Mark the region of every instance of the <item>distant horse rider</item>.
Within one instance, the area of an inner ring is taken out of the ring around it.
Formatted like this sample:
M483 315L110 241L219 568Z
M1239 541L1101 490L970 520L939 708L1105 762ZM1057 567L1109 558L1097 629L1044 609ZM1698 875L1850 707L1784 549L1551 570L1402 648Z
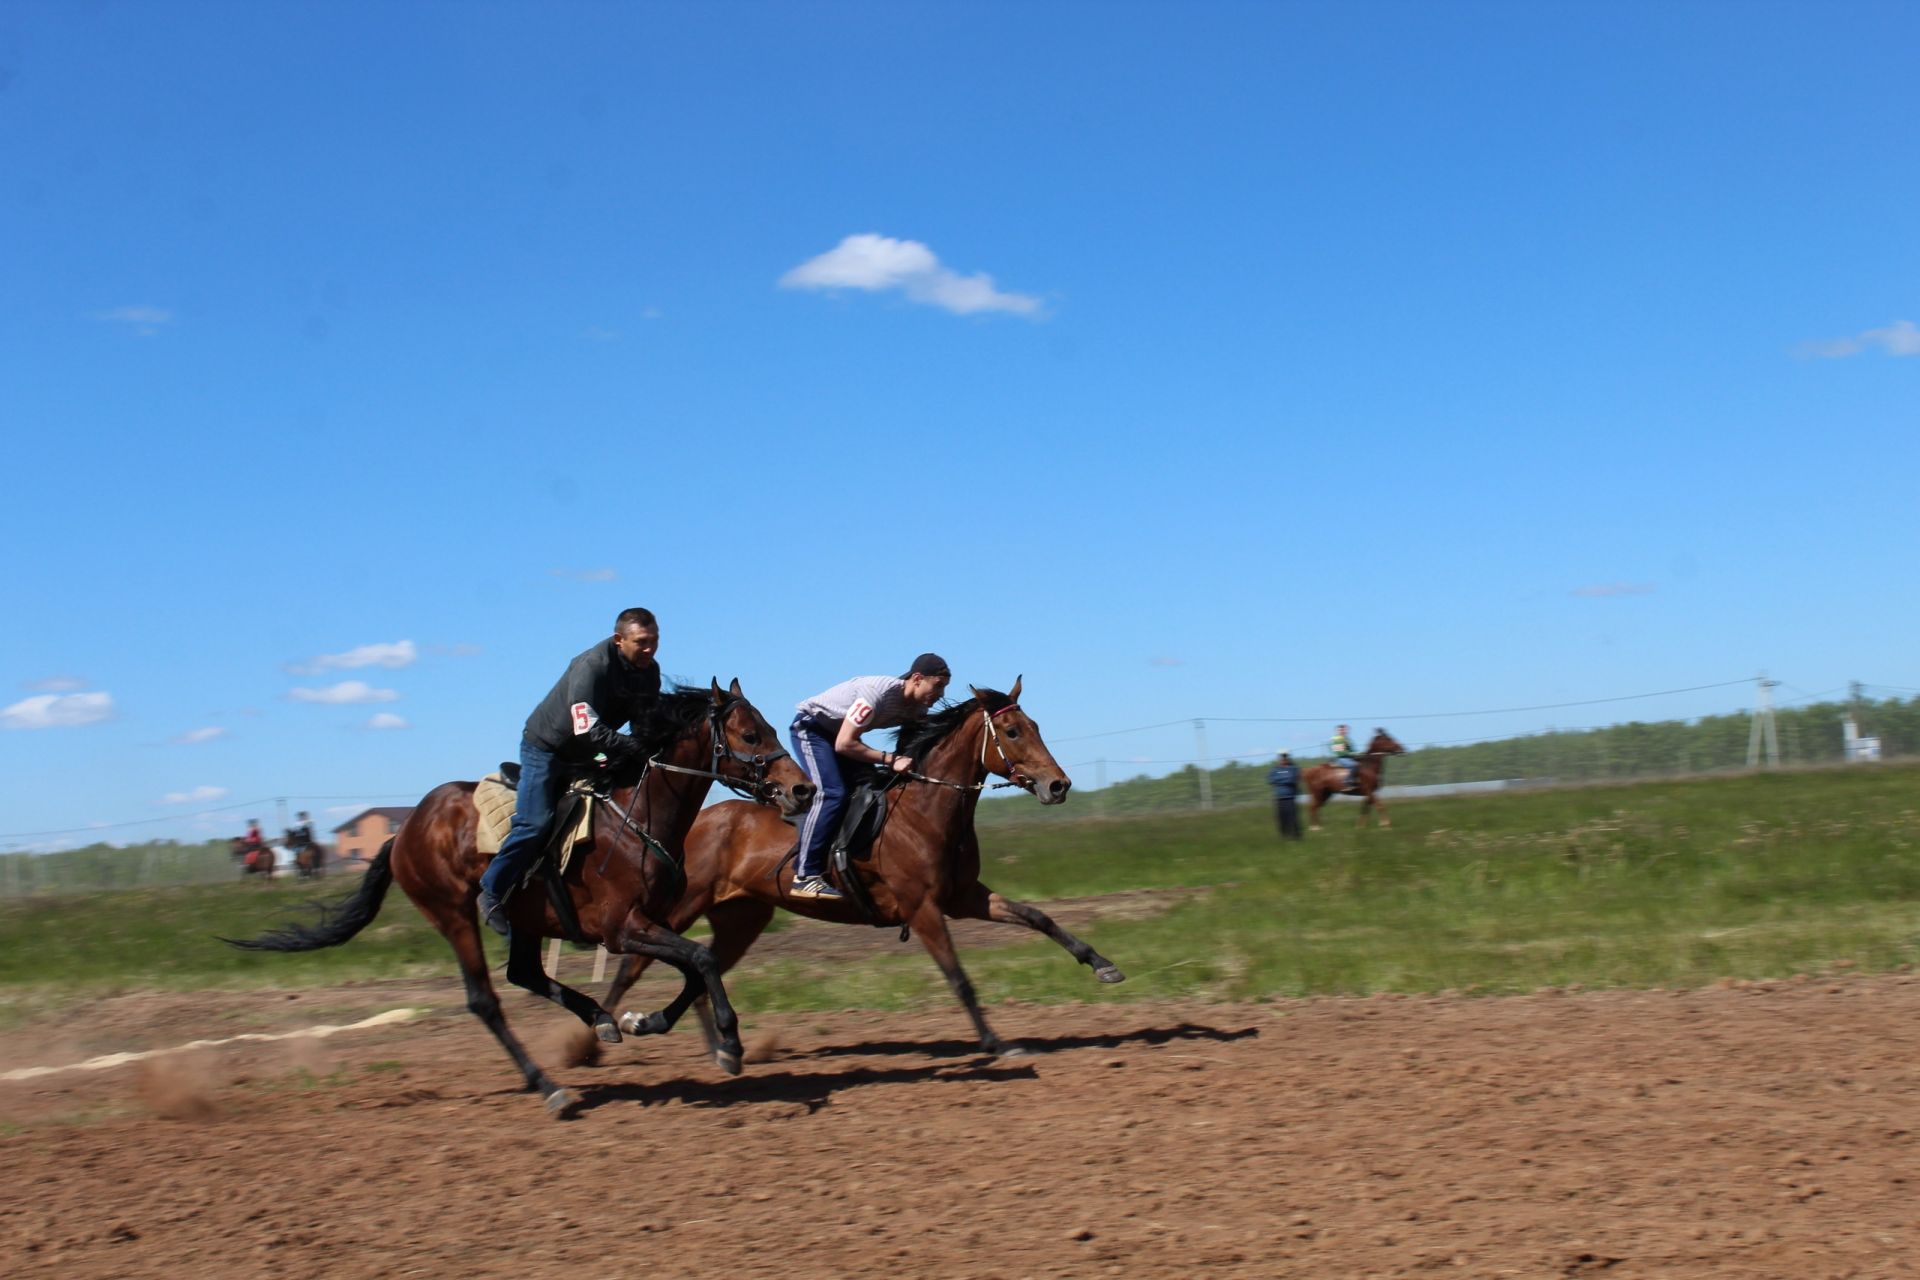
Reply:
M296 853L313 844L313 835L310 816L305 810L297 813L298 823L287 830L285 843L288 848Z
M1342 787L1349 787L1353 785L1355 771L1358 765L1356 749L1351 738L1348 725L1340 724L1329 743L1329 748L1335 763L1346 772L1346 780Z
M482 921L503 935L510 931L501 907L536 864L566 780L562 766L591 769L596 754L604 754L609 769L637 763L642 751L630 736L615 731L642 718L658 699L661 683L656 657L660 631L654 614L643 608L629 608L618 615L613 635L578 655L524 723L516 804L509 833L483 874L478 905Z
M796 761L817 789L815 800L800 823L798 859L791 894L798 899L838 900L846 896L824 879L825 855L835 833L848 789L842 772L843 762L877 764L900 774L913 769L914 760L870 747L861 740L868 731L900 726L923 717L945 691L952 673L939 654L919 654L903 677L865 676L852 678L800 703L789 731Z

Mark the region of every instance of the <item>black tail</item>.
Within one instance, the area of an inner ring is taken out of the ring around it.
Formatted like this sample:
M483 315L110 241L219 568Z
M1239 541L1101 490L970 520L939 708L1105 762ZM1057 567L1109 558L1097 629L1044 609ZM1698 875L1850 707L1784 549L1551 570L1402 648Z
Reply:
M389 838L369 865L354 893L331 903L315 904L320 916L318 923L311 925L287 924L249 940L220 939L241 949L282 952L303 952L339 945L354 937L375 918L392 880L390 861L393 839Z

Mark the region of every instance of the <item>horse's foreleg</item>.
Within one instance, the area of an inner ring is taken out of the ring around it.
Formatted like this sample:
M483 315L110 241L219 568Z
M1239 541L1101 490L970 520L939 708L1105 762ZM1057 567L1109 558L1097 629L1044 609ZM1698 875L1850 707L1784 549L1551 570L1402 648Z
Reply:
M591 1028L596 1039L603 1043L618 1043L621 1037L613 1016L604 1008L583 993L559 982L545 972L540 955L540 937L529 932L516 931L511 935L506 976L513 984L562 1006Z
M962 1003L973 1023L981 1046L986 1052L998 1056L1018 1056L1023 1052L1016 1046L1007 1046L989 1026L980 1007L973 987L959 961L944 914L938 904L928 898L910 918L912 933L918 938L940 968L956 998Z
M490 979L473 907L464 907L462 915L449 919L435 917L434 922L452 946L460 966L467 993L469 1011L479 1018L516 1063L529 1089L540 1093L550 1114L560 1119L571 1113L578 1101L572 1094L558 1085L541 1070L507 1026Z
M1381 828L1391 828L1391 822L1387 812L1387 808L1376 793L1370 800L1375 809L1376 821Z
M710 949L653 923L636 913L628 917L616 940L619 951L665 960L687 976L687 986L668 1008L643 1020L627 1015L622 1020L622 1030L642 1033L668 1030L694 1001L702 984L712 1003L714 1023L721 1042L715 1058L730 1074L739 1074L743 1050L738 1037L738 1019L725 993L720 970ZM657 1018L663 1025L652 1025Z
M1096 977L1103 983L1118 983L1125 980L1125 973L1083 941L1060 927L1045 913L1032 905L1008 899L981 884L977 884L949 913L956 918L987 919L997 922L1018 924L1048 937L1064 949L1079 962L1093 969Z
M1308 818L1309 830L1318 831L1322 830L1319 818L1320 811L1328 798L1327 794L1321 792L1316 789L1312 794Z

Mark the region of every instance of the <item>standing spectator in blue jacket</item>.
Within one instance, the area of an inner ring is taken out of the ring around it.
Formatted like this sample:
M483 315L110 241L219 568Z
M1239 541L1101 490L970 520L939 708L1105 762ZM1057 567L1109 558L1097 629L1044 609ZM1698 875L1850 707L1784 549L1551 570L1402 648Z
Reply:
M1291 761L1290 753L1282 752L1267 776L1275 797L1278 828L1281 838L1303 838L1297 810L1297 799L1301 769Z

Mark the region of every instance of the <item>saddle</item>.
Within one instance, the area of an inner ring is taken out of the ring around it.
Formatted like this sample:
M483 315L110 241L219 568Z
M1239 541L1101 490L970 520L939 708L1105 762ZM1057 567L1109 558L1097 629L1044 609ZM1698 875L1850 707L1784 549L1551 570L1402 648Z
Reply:
M829 848L828 863L832 878L852 900L864 919L876 927L893 927L883 920L855 869L854 863L870 860L874 843L884 826L888 807L887 792L904 777L889 770L872 769L852 772L847 778L848 790L838 827ZM901 925L902 941L908 936L907 926Z
M582 777L573 779L557 801L549 838L541 854L542 859L552 857L562 872L566 869L575 847L590 840L592 833L592 800L595 793L592 779ZM517 802L518 764L511 766L512 781L508 781L509 766L503 763L501 773L487 775L475 788L474 800L479 816L476 832L476 845L481 853L496 854L510 829Z

